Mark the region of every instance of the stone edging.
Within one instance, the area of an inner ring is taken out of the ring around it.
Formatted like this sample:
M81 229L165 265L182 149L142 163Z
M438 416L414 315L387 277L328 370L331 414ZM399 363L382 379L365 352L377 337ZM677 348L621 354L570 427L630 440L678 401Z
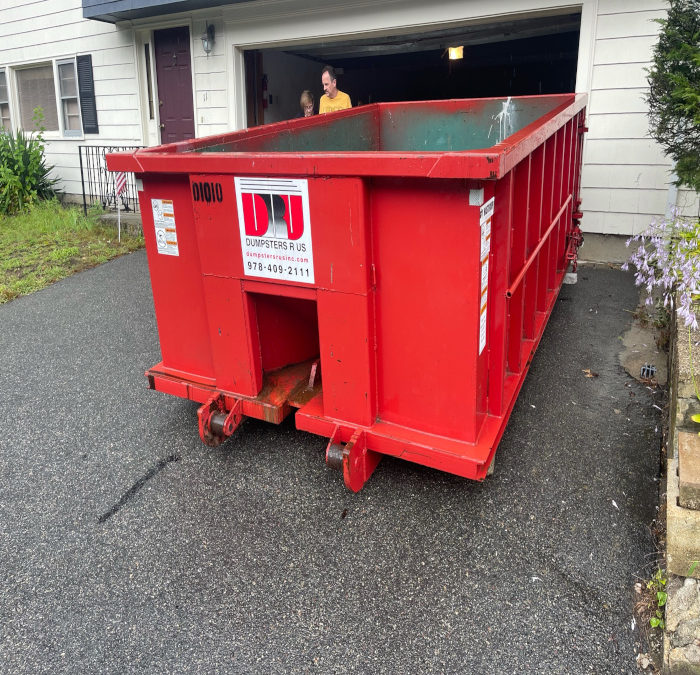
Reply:
M664 672L682 675L700 674L700 582L696 581L700 574L700 552L700 510L682 507L681 491L694 484L700 478L694 475L700 465L700 439L697 435L700 426L691 420L691 414L700 413L700 403L696 396L691 374L691 357L696 379L700 386L700 330L689 334L694 344L691 355L688 329L674 323L670 342L669 405L669 425L667 469L667 520L666 565L669 576L664 643ZM698 461L688 461L696 452ZM686 494L685 503L692 503L692 499ZM679 446L681 464L679 477Z

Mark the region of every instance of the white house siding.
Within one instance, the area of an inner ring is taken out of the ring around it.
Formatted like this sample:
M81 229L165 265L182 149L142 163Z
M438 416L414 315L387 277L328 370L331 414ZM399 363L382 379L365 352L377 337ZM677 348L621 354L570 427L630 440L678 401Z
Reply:
M680 214L685 217L692 217L696 218L700 216L700 193L695 192L687 189L679 189L676 201L676 205Z
M197 137L221 133L231 130L228 97L228 59L226 51L226 38L223 21L211 11L210 17L193 19L191 28L192 40L196 128ZM215 26L215 38L214 47L209 56L204 54L199 37L205 32L207 21Z
M655 218L665 213L669 194L671 162L664 155L660 147L649 137L647 111L644 96L648 88L645 70L649 65L660 27L654 20L666 17L667 4L660 0L598 0L588 118L589 129L583 154L582 199L584 229L589 232L627 235L640 232Z
M56 59L71 58L79 54L92 54L92 59L99 132L81 137L62 138L58 132L47 132L47 162L56 166L56 173L61 179L60 188L69 193L78 194L82 192L79 167L78 146L85 143L100 145L114 145L142 144L137 78L134 62L133 31L119 29L109 24L83 20L81 0L41 0L37 2L17 2L9 3L5 0L0 9L0 68L12 68ZM13 112L13 125L17 123L16 96ZM9 76L11 92L14 84Z
M14 1L14 6L0 5L0 69L86 53L92 54L100 134L68 139L49 134L48 160L58 168L66 192L81 193L77 148L80 143L103 145L158 144L159 119L148 120L143 43L152 42L152 31L187 24L191 33L196 136L200 137L246 126L244 49L282 48L305 43L449 28L466 22L545 12L562 14L581 7L581 26L576 91L590 93L588 127L583 159L582 193L585 231L627 235L643 230L653 217L666 212L670 162L648 134L644 93L647 86L644 68L648 67L659 28L652 20L665 17L667 6L663 0L581 0L578 5L562 0L435 0L428 5L422 0L278 0L258 0L178 15L170 15L114 25L82 19L81 0L41 0L37 2ZM282 97L274 82L288 57L266 53L266 68L271 65L270 93ZM212 54L204 55L199 39L207 21L215 26L216 38ZM698 212L697 194L679 190L676 203L689 213ZM274 97L266 120L288 117L290 111L275 108ZM299 82L287 80L298 96Z
M10 82L12 68L57 59L74 57L78 54L91 54L92 60L99 133L67 138L61 137L59 132L45 132L47 162L55 167L55 174L61 178L59 187L68 194L78 195L82 193L78 149L79 145L151 145L159 143L158 120L148 120L143 43L151 41L151 30L183 25L190 28L193 66L193 91L195 107L195 130L198 137L227 131L232 128L229 119L227 53L223 21L208 20L215 25L216 37L214 48L208 57L204 54L199 37L205 30L206 22L205 15L196 18L186 15L171 16L140 24L138 40L134 27L128 24L113 24L83 19L81 0L42 0L34 3L16 2L13 7L0 6L0 68L7 68ZM17 125L16 95L14 99L13 122Z

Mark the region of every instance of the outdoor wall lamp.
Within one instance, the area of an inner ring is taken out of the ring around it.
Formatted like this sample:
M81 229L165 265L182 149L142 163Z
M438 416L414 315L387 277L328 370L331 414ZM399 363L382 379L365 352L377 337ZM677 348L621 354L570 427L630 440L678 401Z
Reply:
M206 27L205 33L201 36L202 46L205 53L208 56L212 50L215 39L215 27L207 22Z
M459 60L463 58L463 52L464 46L457 46L453 47L448 47L448 56L449 60Z

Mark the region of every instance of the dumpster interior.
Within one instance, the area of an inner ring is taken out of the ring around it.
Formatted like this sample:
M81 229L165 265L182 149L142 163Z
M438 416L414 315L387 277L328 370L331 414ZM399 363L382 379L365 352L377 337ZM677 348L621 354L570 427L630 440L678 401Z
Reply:
M491 147L537 120L554 109L566 100L566 96L553 96L544 98L530 97L515 99L506 98L465 101L448 101L366 106L340 118L335 117L331 125L312 119L290 126L285 131L270 126L270 131L247 135L237 134L224 143L205 141L180 147L182 152L307 152L386 151L393 152L416 151L432 152L472 150Z
M319 337L316 301L263 294L251 293L250 296L254 303L263 371L267 372L279 369L290 364L294 364L319 358Z
M575 90L580 22L580 11L564 14L483 20L437 30L357 39L337 39L331 36L316 43L248 51L247 94L250 99L248 126L293 118L299 114L299 94L306 88L318 98L323 92L320 83L320 70L324 64L332 64L338 72L338 87L350 95L354 106L378 102L387 102L490 97L504 95L516 96L563 93ZM463 58L449 61L447 46L464 46Z

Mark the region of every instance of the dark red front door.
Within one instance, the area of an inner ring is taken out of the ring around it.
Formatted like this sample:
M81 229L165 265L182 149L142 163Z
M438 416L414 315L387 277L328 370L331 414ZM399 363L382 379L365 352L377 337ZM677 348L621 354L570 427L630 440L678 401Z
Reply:
M168 143L195 138L192 88L190 42L188 26L169 29L154 31L155 57L161 128L161 143Z

